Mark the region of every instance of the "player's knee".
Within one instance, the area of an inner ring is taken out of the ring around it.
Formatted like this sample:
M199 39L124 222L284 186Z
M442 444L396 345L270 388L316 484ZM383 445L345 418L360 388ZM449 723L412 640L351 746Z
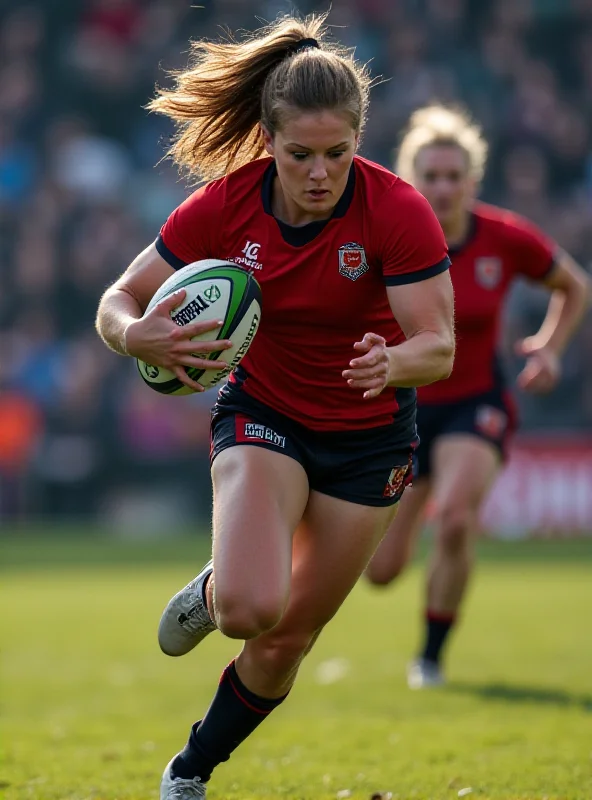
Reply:
M227 594L221 594L216 590L215 609L216 613L216 623L220 631L229 638L247 640L254 638L274 628L280 621L284 612L285 605L283 601L278 598L269 597L251 598L247 599Z
M378 563L371 562L366 569L365 576L372 585L380 587L385 587L392 583L402 572L405 565L402 563L391 563L389 564L377 562Z
M446 506L440 510L438 517L438 539L439 545L447 554L454 555L464 552L469 545L472 533L472 528L474 524L474 513L469 509L462 506Z

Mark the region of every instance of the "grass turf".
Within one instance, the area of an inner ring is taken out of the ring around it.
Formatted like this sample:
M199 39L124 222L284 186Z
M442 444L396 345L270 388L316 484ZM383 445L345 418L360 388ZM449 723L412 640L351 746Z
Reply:
M214 776L208 794L210 800L326 800L345 796L367 800L376 792L391 792L394 799L436 800L461 797L497 800L590 800L592 796L592 638L588 613L592 605L592 540L574 542L486 543L460 629L451 646L447 665L450 683L446 689L414 694L405 688L404 669L418 642L421 572L418 564L391 590L380 593L360 583L305 663L291 697ZM156 624L167 597L191 577L207 553L204 540L171 539L166 542L113 542L105 538L4 536L1 543L2 728L0 796L8 800L156 800L161 769L184 742L190 725L207 706L222 668L237 646L214 633L195 653L176 661L160 654L155 641Z

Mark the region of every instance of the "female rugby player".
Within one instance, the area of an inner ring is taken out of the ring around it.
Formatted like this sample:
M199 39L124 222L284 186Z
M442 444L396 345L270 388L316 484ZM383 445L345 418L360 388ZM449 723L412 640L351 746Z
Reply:
M355 155L366 115L369 81L366 71L338 46L325 43L321 17L301 21L288 17L242 41L194 42L191 67L177 75L175 88L160 92L150 106L173 119L179 129L170 154L193 178L209 181L172 212L157 238L102 297L96 327L111 349L172 370L186 385L201 390L184 372L185 366L220 367L195 356L191 337L212 328L198 322L179 328L168 315L183 293L141 317L153 293L178 267L209 257L228 259L252 271L263 289L262 322L250 350L218 395L212 416L213 561L167 604L159 629L160 647L170 655L183 655L214 629L245 644L223 674L209 709L193 727L185 748L168 763L161 782L161 800L203 799L211 772L287 697L303 658L353 587L393 517L409 475L415 435L415 387L448 376L454 359L453 300L445 238L430 205L414 188L381 167Z
M523 391L548 392L560 378L560 357L583 316L590 284L584 271L549 238L528 221L508 211L475 201L485 166L487 147L479 129L463 113L435 105L416 111L400 146L396 170L429 200L445 232L452 264L450 272L455 292L457 350L451 377L418 390L418 431L421 442L417 451L412 491L406 493L400 511L369 565L367 574L371 581L384 586L392 581L408 562L430 497L435 509L434 547L426 584L424 641L418 657L409 665L408 682L413 689L442 683L441 658L444 644L456 621L472 567L474 539L479 513L502 463L504 451L515 424L512 403L499 366L496 348L501 309L514 279L521 276L544 285L552 291L548 312L539 332L516 345L526 361L517 383Z

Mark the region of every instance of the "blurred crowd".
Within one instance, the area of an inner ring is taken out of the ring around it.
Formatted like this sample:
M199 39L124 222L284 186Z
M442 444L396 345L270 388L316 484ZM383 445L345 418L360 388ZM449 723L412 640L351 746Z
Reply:
M165 70L185 65L188 38L218 35L221 26L250 29L294 7L302 13L326 9L329 2L267 0L59 0L0 0L0 517L101 515L123 525L128 517L159 527L160 508L174 509L180 515L208 513L209 491L207 456L209 408L214 396L166 399L147 389L130 362L107 351L94 332L94 315L101 292L156 235L167 214L187 194L174 169L160 160L170 131L165 121L143 110L156 82L166 82ZM362 154L390 167L399 132L413 109L434 99L466 104L484 127L492 150L482 197L514 209L536 221L589 269L592 263L592 0L333 0L330 20L338 37L383 80L375 85ZM558 430L592 428L592 334L590 318L565 358L563 383L549 398L519 398L525 428ZM546 293L521 285L512 296L504 329L504 350L510 376L520 367L511 351L514 340L536 329L545 308Z

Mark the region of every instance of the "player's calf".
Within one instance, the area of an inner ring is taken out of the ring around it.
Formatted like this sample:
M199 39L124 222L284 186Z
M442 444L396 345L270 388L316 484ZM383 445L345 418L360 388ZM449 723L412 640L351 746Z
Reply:
M242 673L247 676L258 692L265 696L275 696L287 693L292 685L302 661L311 650L321 631L320 629L313 632L286 630L271 631L267 634L246 643L237 661Z

